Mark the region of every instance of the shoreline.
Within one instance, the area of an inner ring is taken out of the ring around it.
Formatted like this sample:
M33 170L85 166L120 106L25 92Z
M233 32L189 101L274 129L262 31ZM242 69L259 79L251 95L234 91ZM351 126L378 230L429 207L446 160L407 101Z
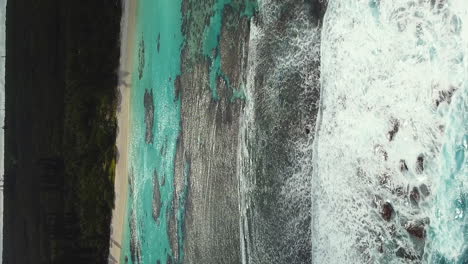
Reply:
M119 78L118 88L121 98L119 109L117 113L118 125L118 132L116 140L116 145L119 155L116 165L114 184L115 196L114 208L112 212L110 243L108 263L116 264L120 263L125 232L125 227L127 210L128 188L128 166L130 126L130 106L131 88L133 65L133 52L136 24L136 20L137 0L128 0L123 3L123 11L121 23L121 36L120 43L121 47L120 64L118 72Z

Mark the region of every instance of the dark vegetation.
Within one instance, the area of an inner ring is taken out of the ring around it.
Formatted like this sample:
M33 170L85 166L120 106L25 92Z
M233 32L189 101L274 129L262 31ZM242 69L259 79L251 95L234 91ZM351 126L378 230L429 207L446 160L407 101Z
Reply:
M5 154L5 190L3 263L107 263L110 233L110 223L114 199L114 174L116 158L115 142L117 127L116 117L117 101L117 72L120 53L119 43L121 4L119 0L45 0L41 1L25 0L8 1L6 23L6 83Z

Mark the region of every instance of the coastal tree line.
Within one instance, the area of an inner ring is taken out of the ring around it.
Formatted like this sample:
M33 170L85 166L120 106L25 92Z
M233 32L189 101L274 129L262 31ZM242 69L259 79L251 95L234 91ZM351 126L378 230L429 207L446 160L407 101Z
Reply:
M120 50L119 42L121 11L121 1L88 1L71 1L66 55L66 70L64 139L63 141L66 185L71 189L70 204L74 210L64 220L59 238L63 240L64 252L60 261L70 261L67 255L72 254L77 263L106 263L109 250L110 226L112 211L114 204L114 182L116 158L115 142L117 129L116 113L117 109L117 87L118 81L117 70L119 66ZM71 245L68 241L74 241Z
M111 216L114 205L114 180L117 155L115 144L117 130L118 88L118 71L120 55L120 24L122 12L122 2L113 0L92 0L72 1L49 0L32 4L25 0L8 2L7 11L7 33L10 47L21 45L19 49L7 48L6 82L5 169L6 224L5 236L13 239L5 242L3 263L25 263L17 261L28 259L17 256L21 250L26 254L39 255L36 263L68 263L72 264L107 263L109 249ZM24 215L37 215L40 217L26 217L23 224L15 219L15 207L19 204L23 207ZM21 131L21 127L29 127L30 120L27 116L35 117L32 133ZM31 193L23 194L27 199L19 200L23 187L33 185ZM46 56L34 55L39 50L48 50ZM27 31L17 38L17 34L25 24ZM34 65L51 65L46 70ZM35 112L38 108L47 110L43 114ZM56 74L51 78L42 76ZM31 241L38 244L27 244Z

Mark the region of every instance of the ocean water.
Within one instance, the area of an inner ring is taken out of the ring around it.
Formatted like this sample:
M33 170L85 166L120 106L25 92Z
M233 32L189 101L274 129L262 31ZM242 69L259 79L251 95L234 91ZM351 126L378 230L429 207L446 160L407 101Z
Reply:
M241 250L243 263L258 264L281 263L311 263L311 223L312 146L319 90L320 40L319 18L315 16L313 1L306 2L293 0L259 0L258 11L250 26L248 68L246 75L245 107L242 112L238 152L238 167L240 181L241 239Z
M253 0L238 6L230 0L215 0L201 35L200 55L208 62L208 88L214 102L218 101L217 82L221 78L244 102L237 154L241 216L239 220L241 248L231 249L240 252L243 263L430 263L468 264L468 175L466 170L468 141L468 64L465 60L468 46L468 5L461 0L445 1L376 0L350 1L330 0L323 25L310 18L311 11L294 1L260 0L258 7ZM121 263L184 263L184 222L190 164L185 164L185 189L177 195L174 185L174 165L181 128L181 104L174 83L181 72L181 51L183 47L181 0L139 0L131 105L131 134L128 211ZM252 17L258 8L259 23L251 22L245 92L237 94L222 69L220 39L226 7L241 10L241 16ZM285 16L292 7L293 16Z
M171 261L175 262L175 255L181 263L184 254L172 251L169 224L174 213L179 224L178 231L177 248L183 252L183 238L181 225L184 215L184 206L179 206L177 210L172 206L176 201L174 185L174 163L178 139L180 132L180 98L176 95L175 84L176 79L180 72L180 56L183 43L182 26L181 0L140 0L138 4L135 52L135 63L132 79L131 108L131 137L130 142L128 214L121 263L165 263ZM186 194L182 195L179 202L183 205Z
M322 32L321 53L321 91L320 112L314 147L314 173L312 191L314 199L312 210L312 254L314 263L468 263L468 200L467 148L468 128L467 112L468 96L468 63L466 59L468 48L468 6L465 1L410 1L406 0L386 1L329 1Z

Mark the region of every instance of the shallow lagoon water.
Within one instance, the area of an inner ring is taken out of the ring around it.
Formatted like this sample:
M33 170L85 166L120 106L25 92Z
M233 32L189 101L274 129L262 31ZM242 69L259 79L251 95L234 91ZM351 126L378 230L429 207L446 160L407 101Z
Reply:
M183 42L181 4L180 0L164 0L158 1L140 0L137 15L136 45L135 58L135 68L133 72L131 102L131 125L130 168L129 175L130 187L128 202L127 224L125 233L124 250L121 262L125 264L125 258L131 263L165 263L175 256L171 246L168 229L169 225L168 215L173 214L174 180L174 162L176 153L177 141L180 131L180 99L176 96L175 81L180 72L180 55ZM146 117L144 100L145 92L151 93L154 106L154 116ZM156 220L153 214L153 200L155 188L159 188L160 200L160 210ZM145 118L154 118L153 127L146 127L150 123L145 123ZM145 140L148 129L154 138L149 142ZM183 213L177 213L178 217L183 221ZM184 240L179 240L179 249Z

